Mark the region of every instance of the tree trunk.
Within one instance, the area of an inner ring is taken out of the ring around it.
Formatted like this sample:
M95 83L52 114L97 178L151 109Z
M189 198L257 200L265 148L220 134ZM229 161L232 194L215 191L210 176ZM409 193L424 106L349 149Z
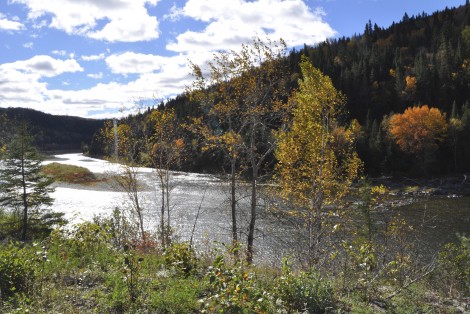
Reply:
M250 155L252 170L251 195L251 199L250 214L251 214L247 242L247 253L246 260L249 265L253 262L254 244L254 235L256 219L257 195L257 184L258 170L258 166L256 158L255 133L256 121L253 121L252 129L250 136Z
M170 238L170 225L171 227L170 220L170 201L169 182L169 165L166 170L165 177L165 188L166 200L167 218L166 237L166 242L168 246L170 242L169 236Z
M23 211L22 226L21 241L25 241L27 236L28 222L28 203L27 199L26 180L24 170L24 161L22 161L22 183L23 191L22 195L23 203Z
M165 225L164 221L165 209L165 194L163 178L160 175L161 189L161 194L162 192L161 200L161 215L160 219L161 237L161 244L164 249L165 247L165 242L166 244L165 237L166 237L165 232Z
M140 206L138 198L137 190L135 196L136 210L138 215L140 230L141 234L141 238L144 243L146 241L145 237L145 233L144 226L142 209Z
M22 195L23 205L23 213L22 224L21 241L25 241L27 236L28 222L28 210L27 189L27 181L25 173L25 157L24 144L22 141L21 146L21 167L22 183L21 181L23 191Z
M235 175L236 169L236 159L234 156L231 161L231 205L232 227L232 245L237 247L238 243L237 224L236 207L237 203L236 198L236 173ZM237 250L236 252L236 256L238 256Z
M247 242L247 255L246 259L248 264L250 264L253 262L254 242L254 235L256 220L257 197L257 169L253 168L253 175L251 187L251 203L250 210L251 216L250 220L248 237Z

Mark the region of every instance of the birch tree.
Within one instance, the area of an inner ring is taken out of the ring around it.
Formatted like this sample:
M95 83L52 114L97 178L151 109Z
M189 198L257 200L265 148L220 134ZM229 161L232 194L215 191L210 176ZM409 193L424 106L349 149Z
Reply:
M214 55L213 60L208 63L209 74L205 74L201 67L193 65L193 72L196 78L195 83L196 93L203 93L202 99L209 111L207 124L209 125L208 142L219 143L230 162L232 237L233 244L238 244L236 184L238 179L236 168L246 170L245 175L250 181L250 198L249 219L247 231L247 247L246 256L247 262L252 263L254 251L254 243L259 197L259 181L262 170L268 157L272 155L275 147L274 130L279 129L279 123L287 112L287 107L284 103L288 93L287 82L288 72L284 58L286 54L286 45L282 40L278 43L269 40L265 42L257 38L250 44L243 45L239 51L220 52Z
M148 140L149 151L149 157L158 177L161 190L160 229L162 245L164 247L168 245L170 240L169 238L171 231L170 199L171 185L171 171L175 169L183 156L185 145L181 132L182 128L178 121L174 109L164 108L165 109L152 111L149 116L149 120L151 127L150 136Z
M277 133L278 146L275 153L278 163L275 169L277 180L280 186L280 195L297 209L291 213L301 219L306 229L308 244L308 261L311 266L319 261L322 241L331 229L327 228L335 208L348 191L352 182L357 176L361 166L361 162L353 148L354 138L353 130L346 128L341 128L338 124L338 118L345 102L345 97L335 89L329 77L325 76L308 61L305 57L300 64L303 78L299 82L299 90L293 94L290 100L293 106L291 119L287 130L282 130Z

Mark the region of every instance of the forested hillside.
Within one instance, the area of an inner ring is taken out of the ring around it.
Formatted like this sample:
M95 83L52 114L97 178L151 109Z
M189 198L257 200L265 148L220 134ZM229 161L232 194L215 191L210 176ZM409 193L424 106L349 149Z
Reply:
M291 91L297 88L297 80L301 77L299 63L302 55L307 56L311 63L332 79L334 86L345 94L347 99L342 116L343 124L355 121L356 143L361 159L365 162L365 171L370 175L393 174L424 175L459 173L470 171L470 85L470 7L468 4L457 8L447 9L430 15L424 14L409 17L406 13L402 20L384 29L370 22L366 23L364 33L350 38L331 39L316 46L292 51L285 57L283 69L286 84ZM445 119L444 133L424 139L428 142L427 148L419 151L406 150L397 145L398 139L391 134L390 118L393 114L404 113L406 108L424 105L437 109ZM188 123L190 117L202 117L209 120L208 109L196 101L188 101L192 97L185 93L155 109L174 108L180 123ZM206 170L215 166L214 157L196 147L193 135L188 133L191 155L184 164L186 170ZM93 149L95 154L107 153L97 135ZM129 117L121 122L133 123L145 120L145 113L134 117Z
M30 124L35 136L35 145L42 151L80 151L86 146L90 145L93 134L103 126L104 121L70 116L57 116L43 113L32 109L16 108L0 108L0 115L6 114L9 120L14 121L25 121Z

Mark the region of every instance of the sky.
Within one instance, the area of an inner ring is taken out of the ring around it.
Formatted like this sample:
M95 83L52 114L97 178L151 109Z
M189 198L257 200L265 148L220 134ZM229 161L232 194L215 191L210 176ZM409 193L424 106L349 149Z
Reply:
M0 0L0 107L26 107L53 114L97 118L121 117L178 95L193 82L188 62L203 66L216 51L239 48L243 43L249 43L254 37L284 40L289 48L314 45L327 39L361 34L369 20L384 28L401 20L405 12L410 16L424 12L429 13L466 4L464 0L177 0Z

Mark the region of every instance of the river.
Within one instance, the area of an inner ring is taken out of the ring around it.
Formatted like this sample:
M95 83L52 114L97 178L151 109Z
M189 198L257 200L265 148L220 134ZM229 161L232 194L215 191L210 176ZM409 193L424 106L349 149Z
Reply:
M199 250L208 251L230 242L230 215L228 203L229 187L226 181L214 175L178 172L172 172L171 177L172 187L170 199L171 203L171 223L177 238L183 240L189 240L194 226L194 239ZM388 209L391 214L399 213L416 230L420 243L426 243L427 250L435 251L443 244L450 241L457 241L457 234L470 234L470 197L428 197L416 199L404 205ZM65 217L72 223L91 220L95 216L110 216L115 208L126 210L130 205L125 193L118 191L109 181L90 185L56 183L56 189L52 196L55 200L52 210L65 213ZM276 263L295 245L295 240L290 235L293 228L273 218L260 207L255 243L257 261ZM145 225L148 231L155 231L159 217L160 191L157 178L153 170L149 168L137 168L139 179L142 183L141 201L145 209ZM119 165L102 160L86 157L80 154L62 154L45 161L45 163L56 162L86 167L100 178L112 177L122 170ZM246 212L249 200L242 184L239 189L239 218L240 230L246 230L248 219ZM246 236L246 232L241 232L240 237L244 243Z

